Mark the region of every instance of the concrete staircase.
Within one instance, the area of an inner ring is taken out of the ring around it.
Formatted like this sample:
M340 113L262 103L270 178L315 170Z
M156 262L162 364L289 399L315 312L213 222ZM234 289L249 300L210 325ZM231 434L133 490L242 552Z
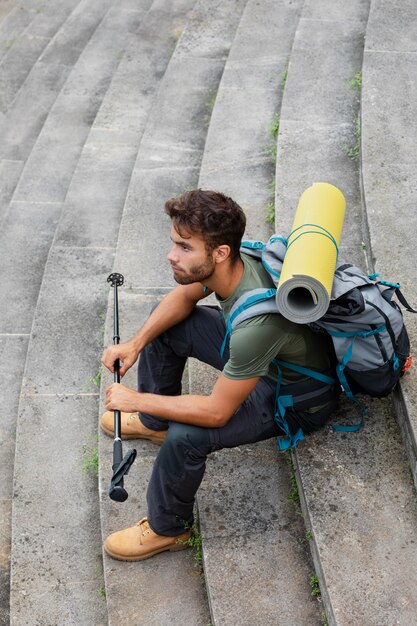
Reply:
M258 624L297 626L413 626L416 621L417 511L415 487L417 468L415 371L408 374L392 400L368 401L369 416L364 430L347 436L325 429L307 439L290 459L277 454L275 441L213 454L198 496L198 507L203 544L205 587L190 553L166 554L142 563L120 563L101 555L102 536L138 520L146 511L144 494L156 451L150 443L134 442L139 455L126 480L129 500L117 505L106 495L111 475L112 441L96 432L103 391L111 377L99 369L100 352L112 337L112 298L105 280L112 270L124 273L125 284L120 291L121 339L132 335L151 307L173 284L165 259L169 228L162 210L165 199L197 186L220 189L240 202L248 214L247 237L266 239L274 228L266 219L275 208L275 230L288 234L301 192L314 181L325 180L340 187L348 200L342 244L343 256L399 282L414 306L415 247L414 98L417 11L412 2L300 0L238 0L205 2L201 0L61 0L10 0L0 4L0 239L3 296L0 300L0 370L5 390L0 418L0 625L135 625L252 626ZM216 374L193 361L189 366L191 392L208 392ZM337 420L357 420L351 408L344 404ZM417 339L417 320L405 315L412 341ZM303 515L293 502L295 473ZM99 454L99 477L84 468L94 465ZM128 372L125 383L135 387L135 372Z

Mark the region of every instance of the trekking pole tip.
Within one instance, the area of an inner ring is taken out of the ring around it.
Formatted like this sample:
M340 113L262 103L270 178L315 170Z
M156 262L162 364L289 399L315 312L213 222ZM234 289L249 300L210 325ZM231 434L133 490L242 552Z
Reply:
M119 485L111 485L110 489L109 490L109 497L113 500L117 502L122 502L126 501L128 497L128 493L127 492L124 488Z

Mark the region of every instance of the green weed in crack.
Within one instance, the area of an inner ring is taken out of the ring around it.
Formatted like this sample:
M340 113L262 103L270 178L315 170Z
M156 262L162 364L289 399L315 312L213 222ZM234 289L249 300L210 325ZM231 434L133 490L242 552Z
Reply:
M354 145L347 148L346 152L348 157L355 162L359 161L360 157L361 133L360 101L360 97L362 84L362 71L357 71L352 79L347 82L348 86L356 92L354 107L355 112L353 118L353 132L355 141Z

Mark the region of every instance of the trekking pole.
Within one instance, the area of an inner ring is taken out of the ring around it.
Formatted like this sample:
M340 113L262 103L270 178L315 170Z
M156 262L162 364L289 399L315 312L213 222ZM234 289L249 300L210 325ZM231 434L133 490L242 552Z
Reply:
M136 457L136 449L131 449L123 458L121 434L121 412L118 410L114 410L114 433L113 456L113 466L112 464L113 474L109 490L109 496L113 501L122 502L128 498L128 494L123 485L123 476L128 473L130 468ZM123 284L124 280L123 274L113 273L107 278L107 282L114 288L114 329L113 344L118 345L120 341L119 332L118 305L118 293L117 288ZM114 383L120 383L120 362L117 358L114 364Z

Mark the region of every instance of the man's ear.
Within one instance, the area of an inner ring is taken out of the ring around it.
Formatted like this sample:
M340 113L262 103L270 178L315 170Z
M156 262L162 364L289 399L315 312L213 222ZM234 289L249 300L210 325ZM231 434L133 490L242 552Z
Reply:
M229 245L223 244L225 245L221 245L214 249L213 254L213 259L215 263L221 263L225 261L229 258L230 258L231 249Z

